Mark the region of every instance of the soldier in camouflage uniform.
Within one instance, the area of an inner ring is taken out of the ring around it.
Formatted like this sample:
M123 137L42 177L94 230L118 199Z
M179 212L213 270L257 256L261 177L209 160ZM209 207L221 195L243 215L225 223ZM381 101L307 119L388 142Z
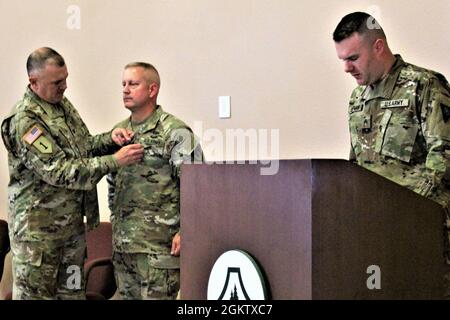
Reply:
M125 107L131 111L131 117L116 125L134 131L133 140L143 145L145 150L143 161L135 166L120 169L115 175L108 175L110 208L112 213L111 218L113 229L113 260L119 293L122 299L175 299L180 288L179 258L180 248L180 210L179 205L180 193L179 184L181 163L193 162L194 158L201 160L202 154L200 147L195 141L192 131L185 123L163 110L156 102L160 86L160 80L157 70L150 64L139 62L128 64L125 68L123 76L123 98Z
M351 141L351 149L350 160L405 187L442 205L448 216L450 199L450 85L442 74L406 63L399 55L393 55L388 46L385 34L375 19L366 13L356 12L344 17L335 30L333 36L338 57L344 61L345 71L354 77L359 85L352 93L349 105L349 122ZM447 221L447 232L450 225Z
M130 136L129 132L122 128L92 137L79 115L68 99L63 96L66 87L67 69L63 58L51 48L40 48L31 53L26 64L30 82L22 99L18 102L9 116L3 121L1 129L3 141L8 151L8 157L10 177L9 188L9 226L11 243L13 268L13 299L85 299L83 268L86 250L83 216L86 216L89 228L96 227L99 219L96 184L105 174L115 171L122 166L135 163L141 159L143 154L143 146L133 145L123 148L113 155L104 155L110 153L114 146Z

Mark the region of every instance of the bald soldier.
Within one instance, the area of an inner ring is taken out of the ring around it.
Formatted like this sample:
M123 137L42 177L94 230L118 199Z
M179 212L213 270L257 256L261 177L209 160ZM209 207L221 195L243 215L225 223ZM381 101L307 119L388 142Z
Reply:
M344 70L355 78L359 86L352 93L348 109L351 140L351 149L350 160L405 187L442 205L448 214L450 198L450 86L444 75L405 62L400 55L394 55L389 48L384 31L375 19L366 13L356 12L344 17L335 29L333 36L337 55L344 63ZM450 226L447 222L447 231Z
M64 58L51 48L40 48L30 54L27 61L29 84L23 97L14 107L11 115L4 119L1 129L2 137L8 152L10 180L8 187L9 197L9 234L11 242L13 273L13 299L85 299L85 289L83 268L86 250L83 216L87 217L87 225L91 229L98 225L99 217L96 184L105 174L140 161L143 155L143 147L137 144L124 147L111 156L116 144L132 136L131 132L121 128L92 137L75 108L64 95L68 73Z
M113 260L118 291L122 299L175 299L180 287L179 257L181 245L180 224L180 165L184 163L202 159L202 152L190 128L183 122L174 116L166 112L156 103L160 87L160 77L155 67L148 63L136 62L125 66L122 83L124 105L131 112L131 116L116 126L135 132L133 140L143 145L145 149L143 161L134 166L119 169L117 174L108 176L110 187L110 208L112 212L111 219L113 227Z

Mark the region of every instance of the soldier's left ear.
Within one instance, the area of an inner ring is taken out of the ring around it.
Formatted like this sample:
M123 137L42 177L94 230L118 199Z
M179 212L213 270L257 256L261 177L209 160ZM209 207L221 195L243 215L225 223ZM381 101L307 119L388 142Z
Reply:
M32 88L36 90L38 86L38 80L36 76L32 75L30 75L29 78L29 82Z

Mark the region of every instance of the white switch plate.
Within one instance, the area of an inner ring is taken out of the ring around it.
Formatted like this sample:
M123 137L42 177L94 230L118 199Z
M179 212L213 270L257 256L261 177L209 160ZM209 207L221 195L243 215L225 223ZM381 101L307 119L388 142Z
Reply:
M219 118L230 118L231 116L231 97L229 96L219 96L218 100L219 106Z

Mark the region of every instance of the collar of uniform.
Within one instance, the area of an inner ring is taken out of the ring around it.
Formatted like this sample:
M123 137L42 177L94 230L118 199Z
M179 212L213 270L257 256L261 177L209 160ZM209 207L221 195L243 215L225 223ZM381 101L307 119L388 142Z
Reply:
M36 102L37 106L38 104L50 118L56 118L60 117L64 115L62 108L64 108L63 104L64 100L58 105L48 103L42 99L37 95L33 92L29 86L27 86L27 89L25 95L32 101Z
M141 130L139 131L143 133L154 129L157 125L163 112L163 110L161 106L157 105L155 109L147 119L143 121ZM129 126L130 128L131 126L131 117L130 115Z
M379 98L385 98L389 99L392 95L393 91L401 70L405 63L400 55L395 55L396 61L387 75L383 80L378 83L372 88L368 85L367 99Z

